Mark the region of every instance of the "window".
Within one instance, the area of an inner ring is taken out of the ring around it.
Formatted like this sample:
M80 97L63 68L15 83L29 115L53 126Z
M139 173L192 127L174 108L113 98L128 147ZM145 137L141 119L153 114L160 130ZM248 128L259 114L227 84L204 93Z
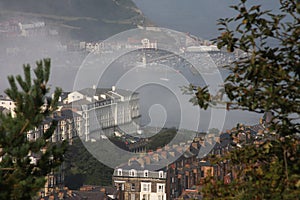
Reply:
M141 184L142 192L151 192L151 183L147 183L143 182L145 183L142 182Z
M125 187L124 184L120 183L121 184L117 184L117 189L121 191L124 191Z
M158 195L158 200L164 200L164 196L162 195Z
M132 183L131 186L131 191L135 191L135 183Z
M157 192L160 193L164 193L164 184L157 184Z
M122 169L118 169L117 172L118 176L122 176Z
M163 178L163 171L159 171L159 178Z
M148 170L145 170L144 173L144 177L148 177L149 173Z
M135 194L131 194L130 198L131 200L135 200Z
M150 200L150 194L143 194L143 196L142 200Z
M136 176L137 172L136 174L136 170L132 169L129 171L129 176L134 176L132 177Z
M53 177L50 177L49 180L49 187L53 187L54 183Z
M27 136L27 140L30 141L31 137L31 136L28 132Z
M200 176L203 177L204 177L204 170L201 170L200 174L201 172Z

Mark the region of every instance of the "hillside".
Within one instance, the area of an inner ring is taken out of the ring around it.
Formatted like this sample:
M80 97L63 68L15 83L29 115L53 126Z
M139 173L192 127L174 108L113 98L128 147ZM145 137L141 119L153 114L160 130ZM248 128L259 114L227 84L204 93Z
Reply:
M60 33L69 34L73 39L94 41L104 39L121 31L136 27L137 24L145 24L145 19L141 12L131 0L21 0L23 1L15 0L0 0L0 20L3 21L6 17L16 16L28 19L42 19L48 26L52 26L59 29Z

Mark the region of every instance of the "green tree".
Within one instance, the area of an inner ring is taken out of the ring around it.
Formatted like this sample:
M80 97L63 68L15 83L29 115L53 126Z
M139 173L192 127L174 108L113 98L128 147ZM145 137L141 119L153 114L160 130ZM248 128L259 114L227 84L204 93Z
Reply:
M9 98L14 102L16 106L14 110L15 114L12 118L12 114L1 114L0 119L0 157L2 157L0 164L0 199L31 199L35 197L40 189L44 187L46 181L45 176L62 163L63 159L63 154L65 149L63 144L54 144L48 141L55 129L57 122L53 120L51 126L42 136L34 141L27 141L27 135L28 131L33 130L38 127L48 117L56 110L58 99L61 93L61 89L56 88L53 98L47 96L50 89L47 85L49 79L50 69L50 59L45 59L36 63L38 67L34 70L35 78L31 79L31 67L28 65L24 65L24 79L20 75L14 76L9 76L8 80L10 84L10 88L5 91ZM36 164L31 164L29 155L34 155L40 157Z
M73 189L79 189L83 185L99 185L103 186L107 185L111 185L112 179L113 169L103 164L91 155L82 143L82 142L78 137L74 142L68 149L65 154L65 163L66 169L65 180L65 184L68 188Z
M226 185L223 181L210 180L203 191L204 197L208 199L299 199L300 193L300 151L299 144L300 83L300 38L300 2L296 0L280 0L280 12L275 14L270 11L262 11L260 5L256 5L249 8L246 0L240 0L239 4L231 7L237 11L237 16L219 20L221 35L215 40L219 48L226 48L230 53L238 49L243 51L248 55L226 67L231 73L225 80L225 92L229 100L226 104L228 110L241 109L259 113L272 112L273 116L271 123L267 128L262 139L253 143L249 143L230 152L222 158L211 157L212 162L219 164L225 160L230 162L230 166L236 177L231 183ZM214 104L213 99L206 88L190 86L189 91L193 91L196 96L191 99L205 109L209 106Z

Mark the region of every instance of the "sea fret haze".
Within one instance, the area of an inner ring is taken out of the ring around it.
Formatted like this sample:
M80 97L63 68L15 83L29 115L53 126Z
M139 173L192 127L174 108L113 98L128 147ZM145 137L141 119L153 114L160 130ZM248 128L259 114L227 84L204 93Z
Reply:
M64 90L72 91L73 79L76 75L79 66L86 56L80 52L70 52L66 43L62 44L60 38L51 36L35 36L24 40L19 37L16 39L9 38L9 40L3 43L9 47L9 56L0 58L3 62L0 68L0 83L1 81L0 89L3 90L7 87L7 82L6 77L10 74L15 74L21 71L22 63L31 63L33 67L35 61L44 57L50 57L52 60L51 84L54 86L61 86ZM148 1L145 8L141 6L144 1L136 1L137 6L145 13L148 18L156 24L168 26L173 23L178 23L179 30L186 32L191 32L201 36L201 32L197 32L198 23L206 23L215 28L215 22L210 22L207 20L212 18L210 14L214 13L214 9L218 10L222 9L229 10L228 6L224 4L221 4L213 9L213 4L211 3L203 2L203 6L198 2L191 0L191 2L183 4L183 3L176 0L171 3L170 1L164 0L160 2L155 1L154 0L150 6ZM241 116L236 112L229 112L224 128L231 128L234 124L234 118L238 118L243 123L250 122L250 124L256 123L258 119L257 115L247 114L247 118L243 113ZM198 6L199 8L207 7L211 8L211 13L207 11L199 12L197 17L197 12L190 10L193 6L195 11ZM211 35L216 34L209 27L205 30L212 34L203 35L203 38L211 39ZM201 131L206 131L207 120L203 118L201 120ZM157 13L149 16L147 9L149 9L153 12L158 12L161 14L160 19L156 20L155 19ZM88 32L95 35L99 34L91 26ZM187 21L192 22L191 26L188 25ZM158 6L158 3L166 6ZM155 7L157 9L151 9L151 6ZM172 18L175 14L178 18ZM190 12L189 16L184 13ZM189 28L195 28L195 32L191 29ZM179 18L185 19L182 22ZM215 13L222 13L218 11L216 11ZM169 121L175 121L170 118ZM155 100L150 98L149 101ZM172 126L172 124L168 124L168 126Z

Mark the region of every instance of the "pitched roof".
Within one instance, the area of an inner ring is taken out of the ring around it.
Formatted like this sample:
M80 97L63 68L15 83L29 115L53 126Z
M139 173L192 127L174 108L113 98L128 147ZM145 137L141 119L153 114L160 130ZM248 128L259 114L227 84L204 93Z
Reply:
M89 97L96 96L98 96L102 94L106 93L111 89L105 88L95 88L97 89L90 88L87 88L83 89L79 91L80 93Z
M137 92L133 92L128 90L121 89L117 89L113 92L123 96L131 96L133 94L137 94ZM111 92L113 91L108 91Z
M69 96L67 95L71 93L69 92L62 92L60 96L61 98L61 100L63 100L67 98Z
M89 97L98 96L102 94L105 94L114 98L120 98L120 96L131 96L132 94L136 94L138 93L127 90L121 89L115 89L113 92L111 88L86 88L79 91L78 92L84 95Z
M82 105L86 105L91 103L91 102L85 99L82 99L75 101L68 104L64 105L65 108L71 108L75 107L77 108L81 108Z

